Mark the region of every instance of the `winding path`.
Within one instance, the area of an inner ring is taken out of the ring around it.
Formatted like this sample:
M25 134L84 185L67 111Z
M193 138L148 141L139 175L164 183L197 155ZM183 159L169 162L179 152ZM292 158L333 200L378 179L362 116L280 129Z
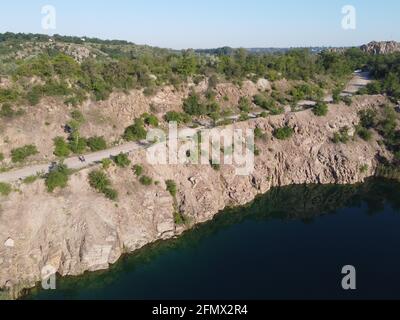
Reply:
M67 168L78 170L99 163L104 159L113 157L123 153L129 154L140 149L144 149L150 145L144 142L131 142L125 144L101 151L85 155L85 162L80 161L77 156L66 159L63 163L69 167ZM24 179L28 177L38 175L36 174L48 173L52 165L53 164L42 164L40 165L33 165L11 171L0 173L0 182L9 183ZM355 72L353 77L349 82L346 88L341 95L353 95L360 89L366 86L370 81L368 76L368 72ZM231 119L236 120L240 118L240 116L232 116ZM256 118L258 114L252 114L249 118Z

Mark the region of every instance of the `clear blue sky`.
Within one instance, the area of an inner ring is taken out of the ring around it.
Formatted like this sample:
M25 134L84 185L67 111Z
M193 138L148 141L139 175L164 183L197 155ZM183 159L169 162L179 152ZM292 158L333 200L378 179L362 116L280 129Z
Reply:
M51 32L65 35L92 36L109 39L122 39L141 44L146 44L172 48L205 48L226 46L239 47L275 47L332 45L337 46L359 45L374 40L400 40L400 0L227 0L78 0L1 0L0 9L0 31L45 33L41 28L41 6L49 4L57 9L57 29ZM341 25L342 15L341 10L344 5L353 5L357 10L357 30L342 30Z

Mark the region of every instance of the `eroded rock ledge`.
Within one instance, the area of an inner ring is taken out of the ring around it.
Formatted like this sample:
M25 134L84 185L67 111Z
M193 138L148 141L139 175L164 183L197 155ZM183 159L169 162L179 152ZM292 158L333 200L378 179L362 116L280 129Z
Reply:
M245 177L235 176L234 167L222 166L219 172L208 166L150 166L146 164L144 152L132 156L132 163L143 165L147 174L160 184L149 187L142 187L131 169L112 168L107 172L120 195L117 203L109 201L91 189L86 179L91 168L72 175L68 188L48 195L42 180L30 185L19 185L20 191L0 200L0 288L7 288L14 299L25 288L32 288L40 279L41 268L49 264L57 269L60 275L79 275L87 271L106 269L118 260L122 254L132 252L146 245L161 239L168 239L182 233L187 227L176 226L174 222L174 201L166 190L165 181L170 179L176 182L179 190L177 198L180 209L190 218L193 224L204 222L211 219L220 211L229 206L240 206L252 201L257 195L265 193L272 187L307 183L330 184L351 184L362 182L368 177L374 175L377 164L376 156L386 154L385 150L377 141L377 135L368 143L357 138L347 144L334 144L330 141L334 133L344 126L352 128L359 123L358 111L370 107L377 108L386 102L383 96L357 97L352 107L342 105L332 106L327 117L316 117L309 111L253 120L235 125L239 127L260 128L266 132L267 138L256 143L261 154L256 158L256 169L252 175ZM272 131L286 124L293 126L296 134L289 141L280 141L273 138Z

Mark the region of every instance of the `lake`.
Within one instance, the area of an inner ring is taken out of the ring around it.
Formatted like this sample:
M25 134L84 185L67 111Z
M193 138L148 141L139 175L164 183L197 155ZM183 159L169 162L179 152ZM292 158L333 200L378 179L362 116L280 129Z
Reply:
M151 245L133 254L124 257L108 271L91 273L78 277L57 278L57 291L33 290L27 299L331 299L381 299L400 298L400 183L374 179L356 186L295 186L274 189L244 208L226 210L212 221L199 226L176 239ZM357 273L357 290L347 292L341 288L342 268L345 264L355 266Z

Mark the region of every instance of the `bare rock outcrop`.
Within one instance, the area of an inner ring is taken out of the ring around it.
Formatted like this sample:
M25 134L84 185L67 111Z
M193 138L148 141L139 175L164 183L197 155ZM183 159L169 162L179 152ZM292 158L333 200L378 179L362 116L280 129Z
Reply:
M400 43L399 43L395 41L389 41L383 42L385 41L379 42L374 41L362 46L361 45L361 50L367 53L376 55L381 54L389 54L397 52L400 52Z

